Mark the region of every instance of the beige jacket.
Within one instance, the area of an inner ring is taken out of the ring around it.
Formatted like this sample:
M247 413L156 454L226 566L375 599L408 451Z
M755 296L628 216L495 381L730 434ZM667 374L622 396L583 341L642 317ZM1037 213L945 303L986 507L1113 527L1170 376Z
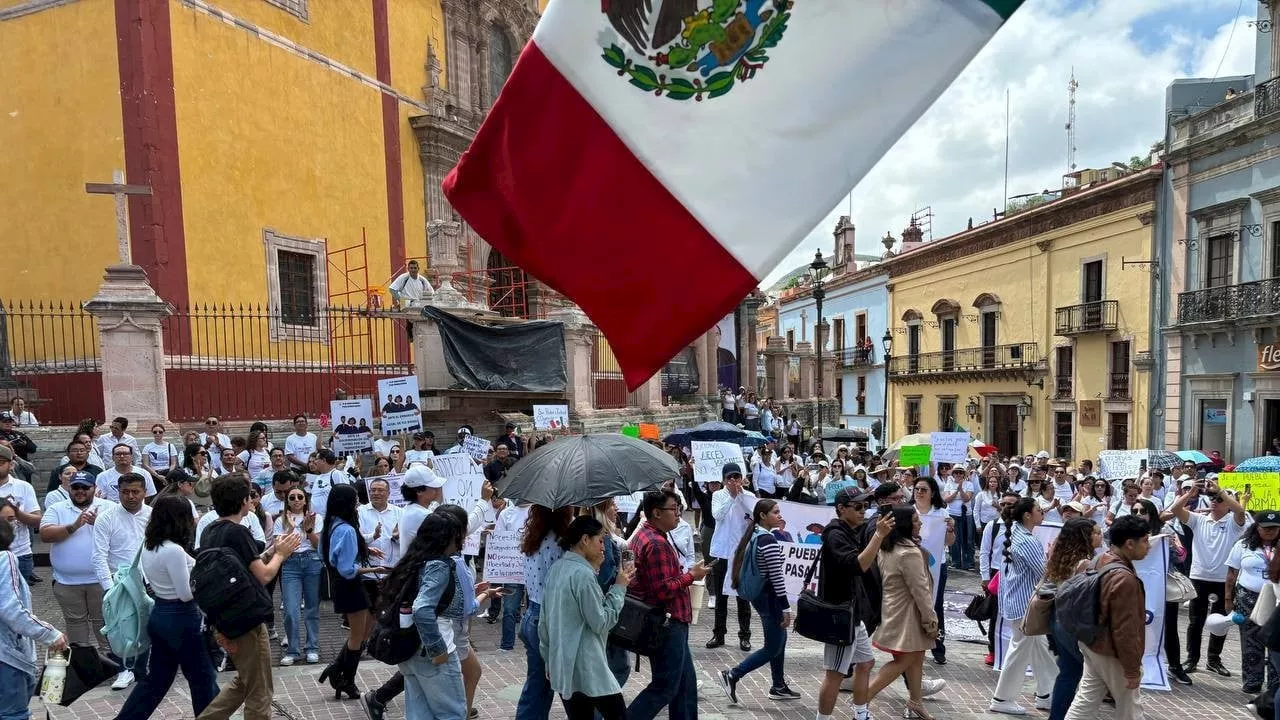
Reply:
M872 637L878 647L891 652L917 652L934 648L938 628L938 620L934 610L932 577L929 572L924 552L917 546L896 546L881 548L878 559L882 585L882 621Z

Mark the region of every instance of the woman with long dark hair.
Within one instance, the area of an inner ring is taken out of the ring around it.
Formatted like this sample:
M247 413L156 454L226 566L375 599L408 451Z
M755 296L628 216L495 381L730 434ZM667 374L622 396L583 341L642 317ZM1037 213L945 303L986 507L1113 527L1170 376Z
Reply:
M738 589L742 580L743 567L750 554L754 554L754 564L757 572L763 580L763 587L757 596L747 598L759 615L764 630L764 645L745 658L734 668L721 671L718 675L719 682L729 699L731 705L738 705L737 684L744 676L766 664L770 665L771 681L768 697L774 700L790 700L800 698L799 694L789 688L784 675L785 668L786 630L791 625L792 615L786 592L782 550L772 531L782 526L781 508L774 499L761 499L755 503L752 513L752 521L744 531L734 553L731 575L733 588Z
M285 615L285 651L280 662L283 666L292 665L302 654L310 664L319 662L319 614L321 577L323 566L317 548L320 544L320 534L324 527L324 518L311 510L307 496L301 487L287 490L284 508L272 525L276 536L295 534L300 538L299 546L282 565L279 576ZM300 626L306 630L305 646L302 641Z
M1243 684L1242 689L1245 694L1254 695L1264 691L1274 694L1280 687L1280 667L1269 661L1261 627L1249 619L1266 579L1266 573L1280 541L1280 513L1260 512L1255 514L1254 521L1246 530L1244 536L1233 547L1226 563L1228 568L1225 584L1224 605L1247 618L1240 628Z
M491 597L501 597L503 590L499 588L490 588L486 582L477 588L473 574L461 552L461 548L469 521L468 514L461 506L446 504L437 508L436 513L447 515L453 519L459 530L459 550L450 557L454 563L458 589L463 601L463 611L461 617L452 620L454 642L461 667L466 695L468 714L472 711L475 693L482 674L482 667L476 656L469 637L471 619L477 614L486 610ZM477 589L482 594L476 595Z
M370 552L363 537L359 531L358 496L354 487L339 484L331 488L326 509L322 539L322 555L330 567L330 586L334 611L345 616L349 627L346 642L335 659L320 675L319 682L329 681L338 700L344 692L351 699L360 699L360 694L354 682L364 642L371 628L372 618L369 598L364 589L360 575L381 571L369 565Z
M179 667L188 681L194 715L198 716L219 692L215 672L201 634L202 616L193 599L189 572L195 561L188 552L194 538L194 522L190 506L185 498L170 494L156 498L145 530L140 565L149 582L156 600L148 621L147 632L151 645L149 671L137 684L117 716L117 720L144 720L154 713L172 685Z
M521 620L520 637L526 649L527 674L516 709L516 718L547 717L554 699L554 693L547 678L545 662L540 651L539 626L545 580L552 565L562 557L564 550L557 544L572 520L572 508L551 509L533 504L530 509L521 549L525 557L525 587L529 604Z
M1029 664L1032 668L1036 683L1035 708L1049 710L1057 668L1044 637L1025 635L1020 628L1031 598L1045 571L1045 552L1042 544L1031 531L1043 521L1043 513L1035 497L1022 497L1002 512L1005 523L999 594L1000 617L1012 627L1013 636L989 708L989 712L1019 715L1026 714L1026 709L1017 703Z
M1078 517L1067 521L1053 543L1044 574L1044 583L1059 586L1078 572L1085 570L1083 564L1094 558L1095 551L1102 543L1101 528L1089 519ZM1051 632L1057 651L1058 674L1053 687L1050 707L1049 720L1064 720L1083 674L1083 658L1076 640L1061 629L1057 622L1055 613L1051 618Z
M935 663L943 666L946 662L945 631L945 619L943 611L943 602L948 580L948 566L945 555L947 549L955 543L955 521L949 513L943 500L940 488L935 478L928 476L915 478L913 483L914 507L921 518L928 517L940 518L947 524L943 547L943 556L937 557L929 556L929 562L938 564L939 568L938 583L934 593L935 611L939 624L939 629L932 653Z
M919 544L921 525L920 515L912 504L893 506L894 529L882 544L878 556L882 590L882 621L872 637L873 645L892 655L892 660L883 666L868 687L868 698L874 698L900 676L904 676L908 690L908 698L903 716L912 720L934 720L925 708L922 690L924 653L933 647L939 632L938 616L935 610L932 581L925 552Z

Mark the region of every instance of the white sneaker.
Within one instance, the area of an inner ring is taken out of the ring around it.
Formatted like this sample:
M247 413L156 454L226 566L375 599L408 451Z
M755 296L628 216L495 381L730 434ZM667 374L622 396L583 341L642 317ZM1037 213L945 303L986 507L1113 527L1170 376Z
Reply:
M1027 712L1025 708L1012 701L1003 701L993 700L989 706L988 711L992 713L997 713L1013 715L1026 715Z
M111 687L112 690L124 690L134 683L135 679L134 673L129 670L122 670L117 676Z
M286 655L281 658L279 665L284 666L289 666L293 665L296 660L294 656L290 655Z
M289 648L289 642L287 636L280 636L280 648Z
M306 654L306 662L309 664L315 664L320 661L320 657L318 653L314 652L310 652Z
M1047 711L1051 709L1052 703L1052 696L1051 695L1043 697L1036 695L1034 709Z
M717 599L715 595L708 595L707 605L708 609L715 609Z
M922 678L921 683L921 694L923 698L928 698L942 691L947 686L947 680L940 678Z
M270 631L269 638L271 640L275 640L279 639L279 634L277 630L273 627Z

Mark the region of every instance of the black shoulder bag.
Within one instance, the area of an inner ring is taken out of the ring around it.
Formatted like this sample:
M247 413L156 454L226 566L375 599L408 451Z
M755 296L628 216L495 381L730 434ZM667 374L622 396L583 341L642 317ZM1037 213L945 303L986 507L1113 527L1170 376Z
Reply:
M794 627L796 633L811 640L836 645L852 645L859 622L853 602L833 603L824 600L808 587L824 552L820 548L817 556L806 573L804 580L804 588L797 599L797 609Z

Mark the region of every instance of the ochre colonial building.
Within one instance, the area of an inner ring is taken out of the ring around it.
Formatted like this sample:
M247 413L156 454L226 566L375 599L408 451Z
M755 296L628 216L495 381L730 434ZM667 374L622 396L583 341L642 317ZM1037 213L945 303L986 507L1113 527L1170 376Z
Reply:
M893 341L888 373L890 442L906 433L950 430L959 424L1006 453L1032 453L1042 450L1067 459L1094 457L1101 449L1146 449L1151 330L1150 325L1152 220L1159 168L1107 181L1086 182L1064 191L1059 199L943 239L918 245L920 229L909 225L902 238L911 249L883 263L889 274L889 323Z

